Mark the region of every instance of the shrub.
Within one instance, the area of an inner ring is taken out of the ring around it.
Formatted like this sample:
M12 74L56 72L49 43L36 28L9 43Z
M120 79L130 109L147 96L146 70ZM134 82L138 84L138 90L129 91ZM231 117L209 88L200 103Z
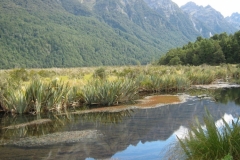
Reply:
M10 75L12 79L26 81L30 80L29 79L28 75L29 77L29 75L26 69L22 68L21 69L17 69L10 71Z
M96 70L95 70L93 75L94 75L95 78L98 78L102 79L106 78L106 72L104 68L100 68Z

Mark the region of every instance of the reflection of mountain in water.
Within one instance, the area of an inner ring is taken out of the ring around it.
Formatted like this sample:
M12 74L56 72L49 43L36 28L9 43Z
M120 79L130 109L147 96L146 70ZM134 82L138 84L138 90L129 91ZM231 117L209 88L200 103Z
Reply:
M237 112L240 112L240 108L236 107L233 103L229 103L228 108L224 105L219 104L217 105L209 100L205 100L193 99L187 103L178 105L170 105L158 108L153 109L141 110L135 110L131 118L125 119L122 123L118 125L102 126L97 126L97 129L101 131L105 136L99 144L98 149L103 153L109 153L106 155L99 155L99 153L95 152L96 146L90 148L91 154L86 156L86 157L90 156L96 158L108 158L118 151L124 150L126 148L130 145L136 145L139 141L143 142L161 140L166 140L176 130L182 125L187 127L192 120L197 114L200 118L204 113L204 106L207 105L209 110L217 120L226 113L233 114ZM78 124L75 128L84 128L89 129L95 126L91 126L91 124Z
M92 157L96 159L102 159L109 158L117 152L121 151L125 149L130 145L137 145L140 141L143 143L149 141L165 140L171 136L180 126L188 126L192 121L195 116L202 117L204 113L204 106L206 106L212 115L217 119L221 118L225 113L231 114L236 116L237 113L240 113L240 107L236 106L234 102L227 103L227 106L222 104L217 104L210 100L206 99L191 98L188 102L182 104L174 105L169 105L153 109L138 109L131 113L132 117L122 117L122 121L117 124L105 124L99 123L99 120L95 121L88 121L80 119L78 123L67 129L69 130L81 130L96 129L100 131L104 136L99 138L96 142L84 142L66 145L43 147L45 148L29 149L31 152L24 153L26 158L28 153L30 158L32 153L36 155L34 156L42 157L44 150L45 152L44 156L53 159L84 159L88 157ZM14 152L21 149L11 149L12 154L10 155L19 154Z

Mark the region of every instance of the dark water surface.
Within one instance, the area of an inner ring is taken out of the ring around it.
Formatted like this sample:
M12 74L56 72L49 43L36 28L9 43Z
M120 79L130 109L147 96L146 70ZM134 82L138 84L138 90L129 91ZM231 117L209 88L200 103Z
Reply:
M88 140L75 143L48 145L40 147L21 147L12 145L0 146L0 159L60 159L58 160L73 159L111 159L115 160L158 159L163 159L164 154L168 149L169 144L173 143L176 139L175 133L181 128L189 126L196 116L201 117L205 114L204 107L208 109L215 119L217 120L227 114L237 117L240 113L239 97L240 97L239 88L235 88L231 89L226 89L215 91L202 91L213 97L211 98L200 98L196 96L188 96L187 100L185 103L163 106L158 108L146 109L136 109L114 114L115 113L102 114L101 118L95 114L69 116L61 117L62 118L57 120L51 115L42 115L41 118L49 118L54 119L54 124L38 126L30 126L32 127L27 129L7 130L0 130L0 134L2 143L10 139L14 139L18 140L19 137L36 136L40 136L49 133L64 131L73 131L96 130L103 135L94 140ZM19 116L15 117L11 116L1 116L1 128L9 125L13 123L19 123L34 120L41 117L31 116ZM193 94L198 95L199 93L194 93Z

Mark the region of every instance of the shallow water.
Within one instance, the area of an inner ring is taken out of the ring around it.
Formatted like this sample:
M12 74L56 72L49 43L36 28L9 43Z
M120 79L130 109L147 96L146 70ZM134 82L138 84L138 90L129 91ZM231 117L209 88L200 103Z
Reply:
M205 98L193 96L189 96L185 103L162 106L157 108L139 109L128 110L124 112L102 114L102 116L98 113L83 115L65 116L58 120L54 119L51 115L42 115L41 118L49 118L53 120L53 124L46 124L42 126L32 126L26 129L18 129L14 131L5 130L1 130L0 134L2 140L13 139L17 141L20 137L26 137L34 135L40 136L49 133L68 131L73 131L96 130L103 135L93 139L86 139L86 140L74 143L64 143L52 145L48 145L40 147L36 146L32 147L21 147L14 145L6 145L0 147L0 159L72 159L118 159L122 160L149 159L163 159L165 151L168 151L168 147L176 138L175 134L184 127L188 127L197 115L200 119L205 113L204 108L205 107L209 110L216 120L220 119L226 113L236 117L240 114L239 95L239 88L233 89L226 89L211 93L214 91L203 91L214 98ZM37 116L25 116L21 117L1 117L1 128L8 125L19 121L23 122L37 119Z

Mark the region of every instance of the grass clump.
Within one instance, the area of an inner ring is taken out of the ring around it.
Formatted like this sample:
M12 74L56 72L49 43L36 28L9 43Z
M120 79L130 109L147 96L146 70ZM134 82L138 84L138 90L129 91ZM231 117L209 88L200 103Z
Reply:
M67 101L68 94L70 89L69 88L68 84L66 84L57 80L54 80L48 83L46 81L45 83L39 80L33 80L33 81L29 83L26 87L22 87L16 90L14 89L9 88L8 91L3 94L2 97L1 102L2 100L2 105L6 112L12 112L21 114L24 113L41 113L39 112L55 109L60 109L66 106L68 102Z
M167 92L183 90L188 89L186 88L190 87L190 82L185 76L175 75L152 75L148 76L144 76L138 79L141 79L137 81L140 81L140 88L146 90L144 91L157 92Z
M90 105L97 104L103 106L107 106L116 105L119 103L121 103L133 100L137 92L138 87L136 86L134 81L127 79L119 79L115 81L109 81L107 80L105 81L97 79L97 80L91 82L83 88L83 94L86 104Z
M226 122L222 117L223 126L217 126L213 118L207 110L206 114L203 119L204 123L204 127L200 124L197 118L196 121L188 132L185 138L181 139L178 136L178 141L177 145L181 148L181 152L176 152L179 154L178 157L184 157L184 159L193 160L207 159L216 160L224 159L222 160L239 159L240 157L240 132L239 117L236 122L233 119L231 123Z

